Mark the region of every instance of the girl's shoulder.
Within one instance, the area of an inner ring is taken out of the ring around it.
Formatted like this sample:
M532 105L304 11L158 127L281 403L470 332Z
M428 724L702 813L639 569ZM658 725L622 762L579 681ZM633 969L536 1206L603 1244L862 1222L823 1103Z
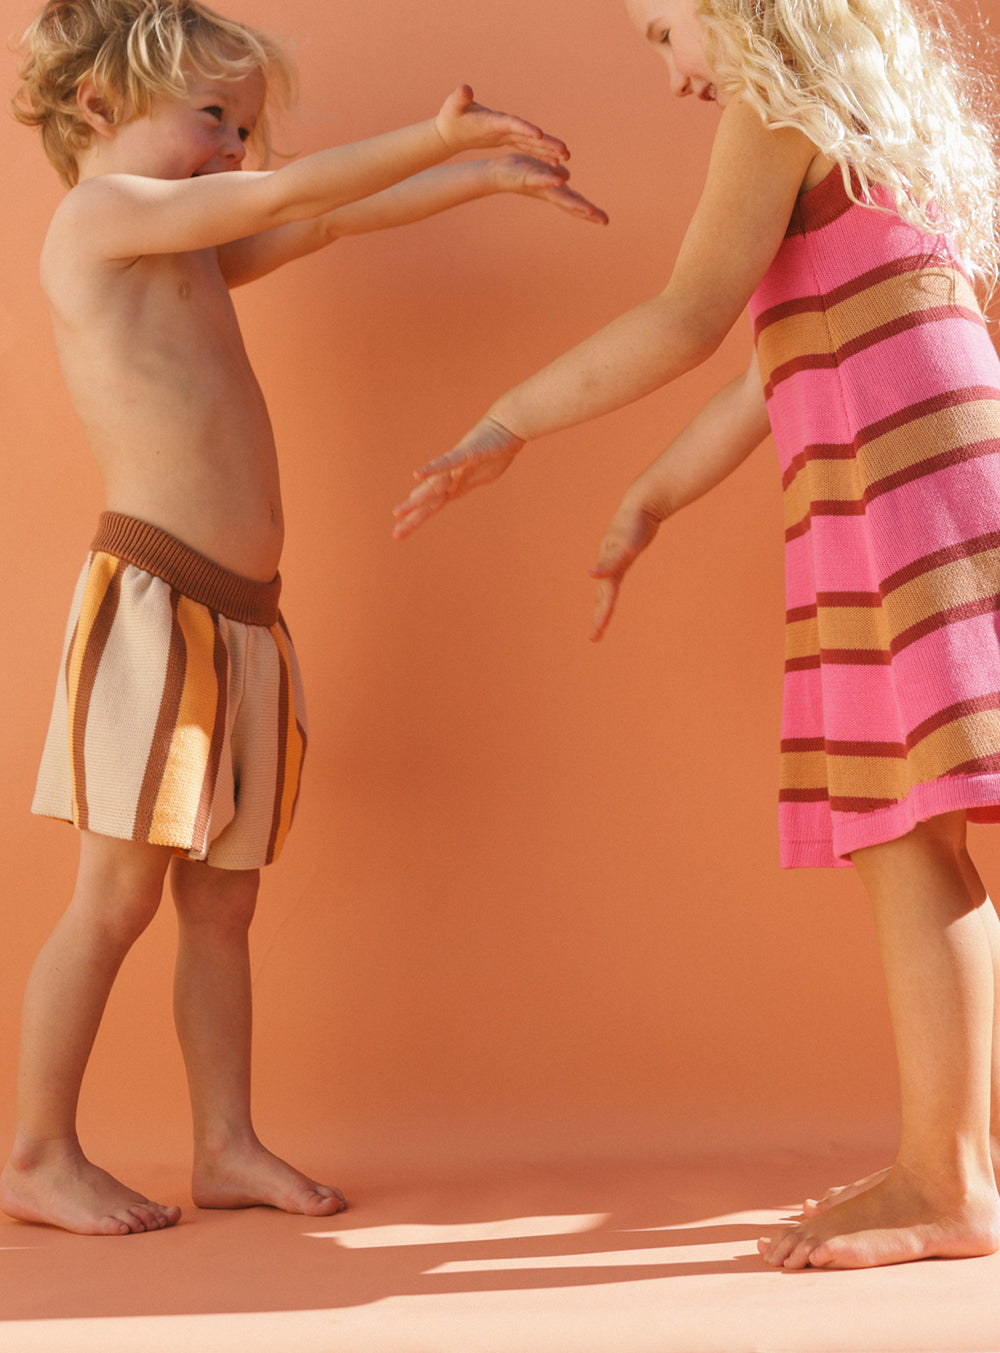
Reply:
M803 179L800 191L807 192L816 187L826 179L837 164L833 157L817 151L807 168Z

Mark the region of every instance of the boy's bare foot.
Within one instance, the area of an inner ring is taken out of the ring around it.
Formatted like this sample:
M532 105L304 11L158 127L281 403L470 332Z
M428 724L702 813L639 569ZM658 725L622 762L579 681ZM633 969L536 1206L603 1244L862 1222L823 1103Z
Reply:
M61 1148L58 1153L49 1151L29 1165L9 1161L0 1177L0 1208L11 1217L22 1221L52 1225L78 1234L97 1235L121 1235L160 1230L175 1225L180 1216L180 1207L161 1205L132 1190L86 1159L80 1150Z
M201 1151L196 1156L192 1188L193 1201L201 1208L233 1209L264 1205L291 1213L315 1216L333 1215L347 1208L346 1200L339 1189L317 1183L269 1151L259 1141L232 1146L216 1155Z
M869 1187L804 1219L796 1226L758 1241L758 1250L770 1265L792 1269L811 1267L858 1268L886 1265L933 1257L952 1258L988 1255L1000 1249L1000 1201L992 1180L984 1180L977 1190L948 1196L897 1164Z

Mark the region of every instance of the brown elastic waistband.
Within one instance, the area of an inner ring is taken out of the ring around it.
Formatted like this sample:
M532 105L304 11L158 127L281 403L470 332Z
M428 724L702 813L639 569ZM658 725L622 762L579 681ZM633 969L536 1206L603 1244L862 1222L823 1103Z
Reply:
M103 512L99 519L98 530L91 547L93 551L107 553L161 579L186 597L232 620L251 625L270 627L278 622L281 581L279 573L270 582L260 582L231 572L155 526L119 513Z

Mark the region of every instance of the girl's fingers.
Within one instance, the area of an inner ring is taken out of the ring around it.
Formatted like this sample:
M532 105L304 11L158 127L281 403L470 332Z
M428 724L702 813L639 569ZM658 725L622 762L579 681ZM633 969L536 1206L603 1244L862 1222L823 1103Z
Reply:
M607 628L614 610L619 588L618 580L607 578L599 582L590 638L593 643L601 639Z

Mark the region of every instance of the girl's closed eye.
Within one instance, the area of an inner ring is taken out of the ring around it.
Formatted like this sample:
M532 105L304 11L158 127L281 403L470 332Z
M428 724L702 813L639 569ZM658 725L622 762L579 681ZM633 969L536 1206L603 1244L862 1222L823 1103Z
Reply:
M223 109L219 106L213 105L202 108L202 111L208 114L220 122L223 120Z

